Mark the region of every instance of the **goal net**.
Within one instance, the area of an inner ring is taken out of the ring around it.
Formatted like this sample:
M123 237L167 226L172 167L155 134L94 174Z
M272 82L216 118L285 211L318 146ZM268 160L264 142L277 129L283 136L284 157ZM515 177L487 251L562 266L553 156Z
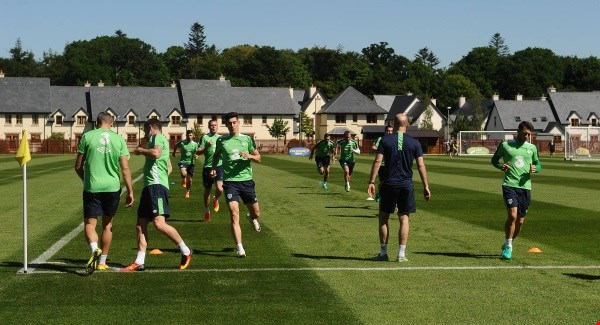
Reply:
M600 127L567 127L565 130L565 160L576 160L580 159L593 160L600 160L600 147L599 143Z
M516 136L516 131L460 131L458 135L457 144L459 155L478 156L490 156L494 154L498 146L502 141L513 140Z

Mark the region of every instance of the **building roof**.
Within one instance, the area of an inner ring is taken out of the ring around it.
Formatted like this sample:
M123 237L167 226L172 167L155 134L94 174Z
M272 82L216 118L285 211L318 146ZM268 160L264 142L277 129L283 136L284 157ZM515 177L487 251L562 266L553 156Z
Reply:
M569 125L570 123L569 118L573 111L575 113L582 118L580 121L580 125L584 126L589 125L589 121L587 119L591 114L595 114L597 117L600 113L600 92L596 91L592 92L549 92L549 100L557 115L558 122L563 125Z
M89 96L88 90L91 88L70 86L50 86L50 101L53 114L60 110L61 114L65 114L64 121L69 122L74 120L74 116L79 110L83 110L89 118L96 118L91 116L92 115L91 108L89 105Z
M5 113L32 113L47 114L51 113L50 98L50 82L49 78L33 78L11 77L4 77L0 79L0 112Z
M368 114L372 113L379 114L385 114L386 111L357 90L352 87L349 87L325 104L318 113L321 114L326 113L324 114L348 113L352 114L359 113Z
M382 108L388 112L389 112L392 105L396 97L396 95L374 95L374 100L378 106L382 107Z
M138 120L143 121L147 120L147 117L153 110L159 114L161 121L167 121L171 112L175 109L182 113L179 102L176 88L166 87L90 87L89 90L90 95L91 111L95 115L110 108L117 114L117 121L123 121L127 113L132 109L139 113Z
M342 135L347 131L351 131L349 132L353 135L356 135L356 133L346 127L336 127L331 130L327 132L327 134L334 135Z
M518 126L521 121L530 121L533 125L535 130L546 130L550 122L555 122L554 117L548 101L540 100L495 100L494 104L496 108L502 124L505 130L517 130Z

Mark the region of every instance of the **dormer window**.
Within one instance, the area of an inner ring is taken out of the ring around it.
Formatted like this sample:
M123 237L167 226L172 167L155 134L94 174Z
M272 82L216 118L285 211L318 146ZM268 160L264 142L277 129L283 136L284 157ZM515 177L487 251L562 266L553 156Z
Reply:
M63 123L63 116L59 115L57 115L56 118L56 125L62 125Z
M77 116L77 125L85 125L86 120L86 116Z
M181 117L179 116L172 116L171 119L172 124L175 125L179 125L181 121Z
M591 126L597 126L597 120L596 118L592 118L590 122L591 122Z
M571 121L571 126L575 126L573 127L579 126L579 119L577 118L572 118Z
M129 116L128 117L128 124L130 125L134 125L135 121L135 116L131 115Z
M521 122L521 120L520 116L515 116L514 119L515 117L515 122Z

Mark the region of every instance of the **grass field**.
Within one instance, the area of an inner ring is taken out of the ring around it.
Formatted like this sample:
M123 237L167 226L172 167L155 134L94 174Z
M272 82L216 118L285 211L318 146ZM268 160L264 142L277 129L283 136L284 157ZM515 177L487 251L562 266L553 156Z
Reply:
M85 276L83 267L90 254L82 232L81 183L73 170L74 156L53 155L35 156L28 166L29 274L20 273L23 263L21 170L12 156L0 156L0 196L4 202L0 232L0 324L59 323L248 324L395 324L399 323L594 324L600 320L600 206L600 164L542 158L542 173L534 176L531 208L520 237L514 242L513 261L499 261L505 216L500 187L501 173L490 166L488 158L426 156L432 199L428 202L417 196L418 212L411 216L411 234L407 251L408 263L378 262L368 260L378 252L377 204L364 200L372 156L360 155L353 178L351 193L344 192L340 165L332 165L331 186L327 192L319 187L314 163L305 157L263 156L263 162L253 166L262 213L262 233L255 233L248 222L242 224L247 259L236 259L225 203L211 222L202 222L201 175L197 173L191 199L185 201L177 172L171 175L171 222L195 253L190 270L178 271L179 249L150 226L149 247L162 249L163 255L146 255L146 272L130 273L111 271ZM133 209L119 208L114 227L114 239L108 263L116 269L132 262L136 253L135 224L137 201ZM396 255L397 218L391 224L390 255ZM142 158L134 156L130 159L134 178L140 175ZM141 192L141 182L135 182L136 200ZM47 253L53 246L65 244L54 254ZM417 193L422 193L418 177L415 172ZM528 253L533 246L541 249L543 253Z

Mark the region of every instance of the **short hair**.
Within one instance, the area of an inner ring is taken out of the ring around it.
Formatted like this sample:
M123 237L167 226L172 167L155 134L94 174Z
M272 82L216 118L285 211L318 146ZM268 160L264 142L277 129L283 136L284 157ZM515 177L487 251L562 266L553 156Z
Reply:
M104 124L109 124L113 123L114 119L112 115L107 112L103 111L104 112L100 112L97 117L96 122L97 125Z
M155 128L162 132L162 122L155 117L153 117L145 122L144 124L144 128L150 127L151 128Z
M225 119L227 121L228 121L232 118L240 119L238 117L238 113L236 112L230 112L226 114Z
M393 125L389 124L385 126L386 131L388 129L393 129L394 128Z
M325 139L327 137L331 135L329 133L325 133L324 136Z
M186 135L192 134L195 132L192 130L187 130Z
M348 130L347 130L344 132L344 136L348 135L346 134L350 134L352 133Z
M219 119L214 118L210 120L209 121L209 126L210 124L210 123L214 121L215 122L217 123L217 127L219 123L218 120Z
M533 124L531 122L527 121L522 121L518 126L518 130L523 130L525 128L531 131L535 130L534 129Z

